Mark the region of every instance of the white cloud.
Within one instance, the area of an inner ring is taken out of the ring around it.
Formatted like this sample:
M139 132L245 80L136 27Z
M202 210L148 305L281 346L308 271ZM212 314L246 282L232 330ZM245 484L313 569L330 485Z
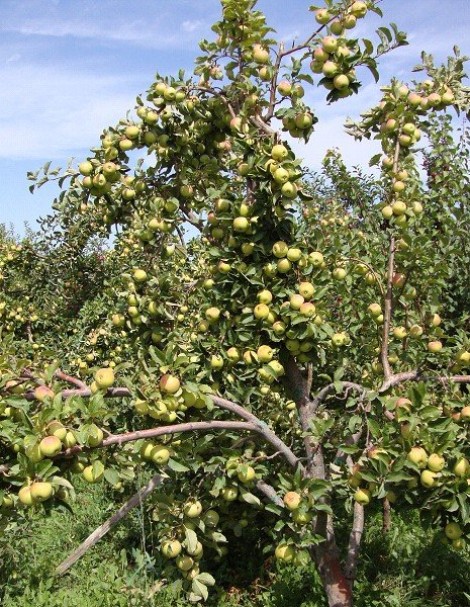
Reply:
M156 22L145 22L137 20L129 23L116 24L103 27L102 24L85 21L65 20L50 21L45 19L37 19L24 22L18 25L13 23L3 26L2 31L19 34L25 36L35 36L59 38L68 37L96 40L100 42L107 41L122 43L128 43L153 48L164 48L179 45L181 41L179 36L175 34L162 34L160 24Z
M0 80L2 84L0 91L0 106L2 110L0 117L0 140L9 143L0 147L0 157L19 158L64 158L82 148L86 148L98 142L103 127L115 123L133 105L138 86L131 78L103 76L102 74L74 73L73 78L66 70L48 69L38 69L33 65L23 65L18 68L10 65L0 70Z
M5 63L11 63L19 61L21 58L21 54L17 53L15 53L11 55L6 59Z
M181 27L184 31L189 32L193 32L201 28L203 24L203 21L199 20L187 20L182 23Z

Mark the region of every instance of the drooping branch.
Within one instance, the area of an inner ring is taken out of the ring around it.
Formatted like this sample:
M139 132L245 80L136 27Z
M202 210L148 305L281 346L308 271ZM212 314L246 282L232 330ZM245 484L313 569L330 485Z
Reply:
M399 373L392 375L387 379L383 383L379 389L379 393L387 392L390 389L408 381L422 381L430 383L438 383L445 385L452 383L457 383L461 384L470 383L470 375L452 375L450 376L440 375L433 376L424 374L420 371L414 370L412 371Z
M292 467L302 466L300 465L299 460L287 445L271 430L267 424L248 411L243 407L226 399L216 396L211 396L212 400L218 407L232 412L238 415L242 418L255 425L259 428L259 432L277 451L281 453Z

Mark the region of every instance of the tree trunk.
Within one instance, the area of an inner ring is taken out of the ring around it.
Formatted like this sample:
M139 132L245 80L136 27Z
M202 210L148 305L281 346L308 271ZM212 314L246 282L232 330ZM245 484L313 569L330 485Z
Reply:
M353 603L352 588L343 571L337 550L334 549L326 543L315 547L313 551L315 560L328 602L328 607L352 607Z

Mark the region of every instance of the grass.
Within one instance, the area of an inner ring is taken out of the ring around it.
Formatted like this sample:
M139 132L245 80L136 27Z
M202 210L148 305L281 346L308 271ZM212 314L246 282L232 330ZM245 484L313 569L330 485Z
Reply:
M97 607L181 607L189 603L178 587L162 580L161 562L156 549L149 544L150 533L147 520L138 509L75 564L68 574L60 578L53 577L54 568L95 528L115 510L114 496L101 487L87 485L86 491L79 491L73 517L68 512L54 511L47 517L35 515L17 527L5 530L0 541L0 596L3 607ZM385 537L382 533L380 515L371 515L364 543L355 591L357 607L462 607L470 604L470 556L468 551L456 552L447 548L431 532L423 533L415 516L402 517L394 516L392 529ZM254 549L255 542L248 536L232 546L228 559L219 565L215 575L222 587L211 593L208 603L210 607L325 607L323 592L313 567L301 569L278 565Z

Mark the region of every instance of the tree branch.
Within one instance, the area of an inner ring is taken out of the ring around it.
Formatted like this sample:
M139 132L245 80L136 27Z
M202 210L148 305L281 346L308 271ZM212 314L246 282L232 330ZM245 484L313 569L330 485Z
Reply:
M264 494L268 499L276 505L280 506L280 507L284 508L284 503L281 497L279 496L274 488L263 480L258 480L256 483L257 490Z
M379 393L383 393L389 390L390 388L395 387L407 381L423 381L431 383L433 382L440 383L444 385L451 383L470 383L470 375L434 376L426 376L420 371L415 370L411 371L391 375L388 379L384 381L382 385L379 389Z
M87 385L80 379L69 375L59 369L57 369L53 376L60 380L61 380L76 386L77 387L82 390L87 389Z
M243 407L226 399L216 396L211 396L214 404L221 408L232 412L240 416L240 417L257 426L259 432L276 450L282 454L291 466L295 468L300 465L299 460L287 445L268 427L266 423L262 421Z

